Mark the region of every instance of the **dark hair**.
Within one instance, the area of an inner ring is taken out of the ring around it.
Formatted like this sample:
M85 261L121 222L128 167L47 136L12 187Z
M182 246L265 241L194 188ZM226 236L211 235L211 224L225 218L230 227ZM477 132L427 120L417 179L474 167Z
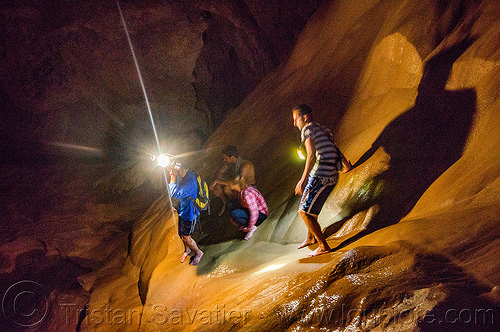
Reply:
M308 115L310 116L308 117L312 117L312 111L311 107L306 104L299 104L299 105L295 107L292 109L292 113L296 111L298 111L299 116Z
M230 157L235 156L233 157L238 157L238 154L236 146L232 145L228 145L222 150L222 154L227 156Z

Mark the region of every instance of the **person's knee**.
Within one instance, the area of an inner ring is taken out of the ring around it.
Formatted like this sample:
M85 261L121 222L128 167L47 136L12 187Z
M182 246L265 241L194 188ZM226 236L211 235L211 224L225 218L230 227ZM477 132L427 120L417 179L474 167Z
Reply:
M317 216L314 215L309 213L302 210L299 210L299 213L304 220L315 221L317 221Z
M231 218L236 221L244 222L247 221L248 217L248 216L243 210L239 209L236 209L231 211Z
M189 235L181 235L181 239L185 242L190 242L191 238L191 236Z

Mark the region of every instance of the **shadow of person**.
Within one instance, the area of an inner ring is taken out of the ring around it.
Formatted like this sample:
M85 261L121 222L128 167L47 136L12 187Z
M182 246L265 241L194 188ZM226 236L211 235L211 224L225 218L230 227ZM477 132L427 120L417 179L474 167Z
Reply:
M365 229L340 244L337 248L345 246L370 233L398 222L408 213L431 184L447 169L461 157L472 123L476 108L476 93L474 89L467 89L450 91L445 89L453 64L464 51L472 44L473 40L467 39L433 56L425 65L414 106L394 120L386 127L370 148L354 165L355 168L368 161L377 150L382 149L390 156L390 168L375 179L383 182L383 192L375 198L358 206L357 210L351 211L351 216L374 205L379 205L379 212L369 223ZM342 225L335 225L335 231ZM342 222L348 221L345 217ZM355 202L350 205L356 206Z

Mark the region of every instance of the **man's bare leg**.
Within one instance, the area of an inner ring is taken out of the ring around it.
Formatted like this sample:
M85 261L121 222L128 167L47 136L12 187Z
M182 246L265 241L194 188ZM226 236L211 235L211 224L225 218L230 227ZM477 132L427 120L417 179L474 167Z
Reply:
M187 257L188 257L192 250L185 244L187 243L184 243L185 250L180 260L182 264L183 263Z
M312 253L307 256L314 256L330 252L331 250L321 230L321 228L317 220L317 217L300 210L299 213L303 219L309 231L314 237L317 240L319 247Z
M306 240L299 245L298 248L299 249L303 248L310 245L317 243L317 241L315 237L313 235L308 228L308 233L306 239Z
M195 255L192 259L190 263L190 265L196 265L200 262L202 255L203 257L203 252L199 249L196 243L191 237L192 236L184 236L184 235L181 237L184 243L193 251L194 251Z

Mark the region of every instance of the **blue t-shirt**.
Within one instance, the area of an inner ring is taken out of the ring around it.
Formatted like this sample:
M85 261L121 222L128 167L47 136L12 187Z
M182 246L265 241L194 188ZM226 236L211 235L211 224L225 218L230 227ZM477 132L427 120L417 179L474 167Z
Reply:
M194 206L194 200L196 200L197 195L198 191L197 182L195 173L190 170L189 169L185 176L181 180L178 176L175 182L169 184L170 193L171 197L176 198L180 200L180 207L178 211L179 217L187 221L194 221L198 213L196 208Z

